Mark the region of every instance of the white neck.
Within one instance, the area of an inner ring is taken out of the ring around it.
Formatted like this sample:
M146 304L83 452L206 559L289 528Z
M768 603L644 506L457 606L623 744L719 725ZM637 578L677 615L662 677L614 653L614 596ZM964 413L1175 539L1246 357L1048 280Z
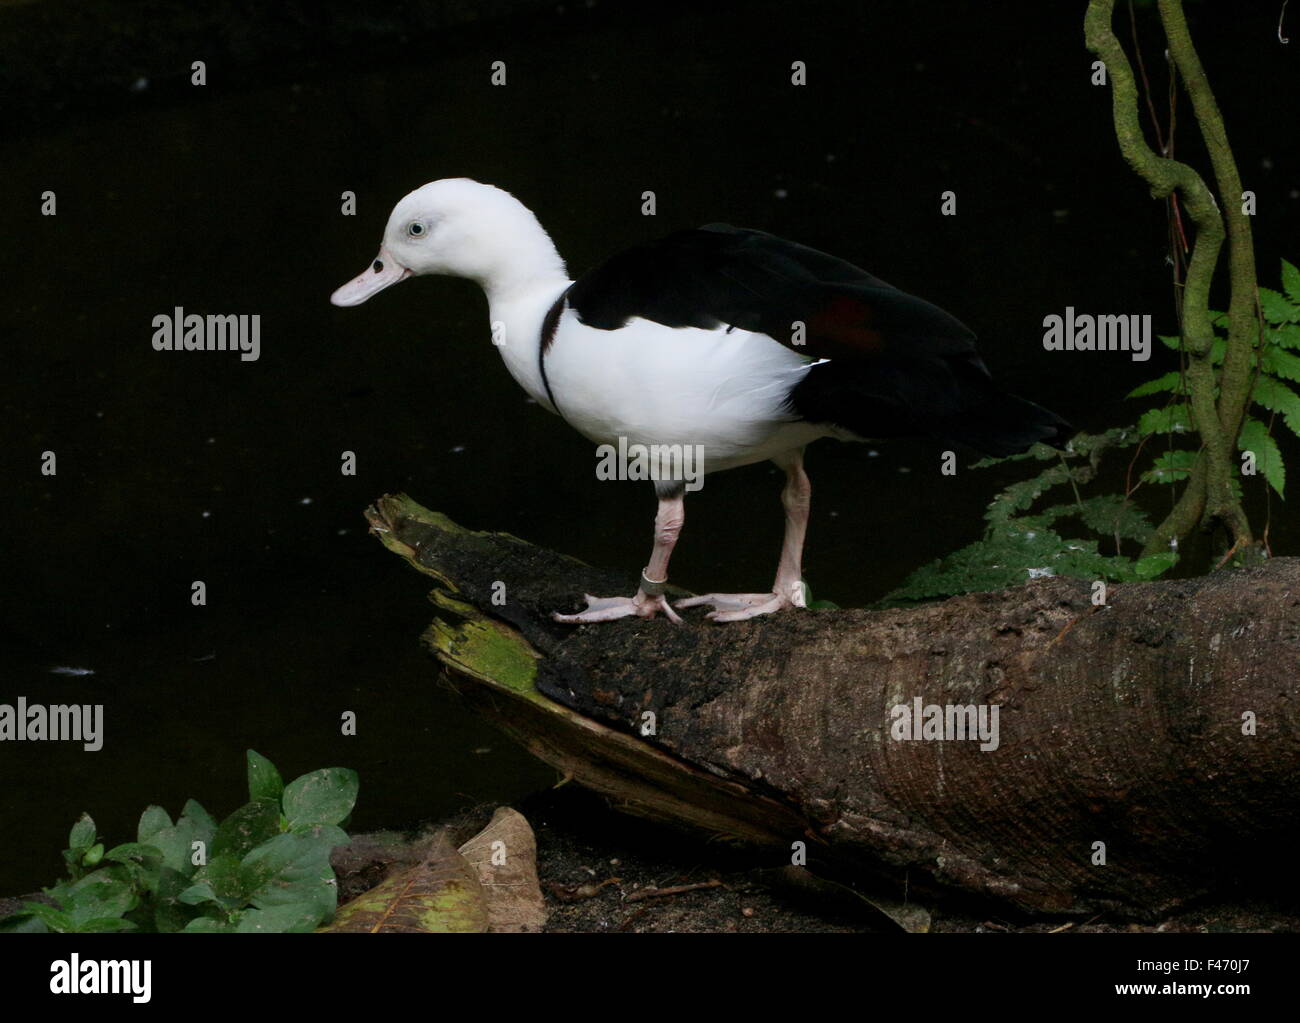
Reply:
M481 285L492 304L507 302L519 294L568 280L564 263L551 239L530 209L508 194L494 189L492 193L493 204L477 217L474 229L476 236L467 240L461 250L462 272Z
M547 395L539 364L542 327L547 314L556 300L572 284L557 256L554 264L545 270L539 267L532 273L524 272L483 285L488 298L493 343L497 345L509 372L531 397L548 410L555 411Z
M513 246L508 254L477 281L487 296L490 304L508 303L540 288L553 288L570 283L565 266L549 237L542 233L539 239Z

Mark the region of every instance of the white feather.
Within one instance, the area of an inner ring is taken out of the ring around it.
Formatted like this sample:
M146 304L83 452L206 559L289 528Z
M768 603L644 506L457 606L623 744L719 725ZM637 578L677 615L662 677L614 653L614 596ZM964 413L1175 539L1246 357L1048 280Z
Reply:
M705 472L716 471L765 459L828 434L824 428L796 421L785 406L789 393L811 366L811 362L763 334L734 329L672 328L638 318L613 331L581 325L573 311L565 310L545 362L547 375L559 412L573 427L596 443L662 444L698 445L703 448Z

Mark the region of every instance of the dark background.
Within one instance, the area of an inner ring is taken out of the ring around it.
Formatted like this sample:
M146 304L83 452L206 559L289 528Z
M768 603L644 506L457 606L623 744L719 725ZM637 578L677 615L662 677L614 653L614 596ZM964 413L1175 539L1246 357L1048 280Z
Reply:
M1003 383L1092 430L1131 421L1144 406L1122 395L1175 363L1161 346L1145 365L1122 354L1043 352L1041 319L1050 312L1153 313L1159 333L1174 333L1164 211L1117 156L1108 90L1091 86L1080 3L672 3L288 4L0 3L0 125L4 125L0 226L0 304L4 586L0 601L0 701L105 703L106 747L93 755L68 742L0 745L0 895L54 881L68 826L87 809L111 842L128 840L146 803L177 810L190 795L222 815L243 801L243 749L268 754L288 777L334 763L361 771L356 828L416 825L480 800L508 801L553 782L553 775L455 707L415 640L428 619L425 582L367 536L360 512L378 494L400 489L472 528L502 529L634 576L647 554L654 498L646 485L596 486L588 443L524 398L489 342L483 297L466 281L418 279L349 311L330 307L327 296L371 260L392 203L425 180L464 174L508 188L536 212L576 274L633 242L716 219L766 229L837 254L945 307L980 333L987 362ZM879 599L916 566L980 536L983 507L1012 471L940 476L934 446L903 441L874 449L823 442L809 452L815 499L805 573L817 596L856 606ZM1300 260L1296 50L1277 40L1278 2L1191 3L1187 9L1246 183L1260 198L1255 234L1261 282L1276 286L1279 256ZM780 543L779 477L766 464L715 477L691 503L672 577L694 590L750 590L768 585ZM178 305L193 313L260 313L263 356L153 352L151 318ZM1162 114L1166 80L1153 7L1138 5L1139 32ZM1297 533L1285 506L1273 501L1273 551L1297 554ZM1178 153L1203 167L1184 99ZM338 474L343 449L359 453L357 477ZM940 192L957 192L958 216L939 216ZM57 452L58 476L39 475L40 452ZM359 714L359 736L338 735L345 710ZM208 583L208 606L190 606L192 580ZM189 85L191 61L207 61L207 86ZM807 62L808 86L790 86L791 61ZM357 192L358 216L340 216L341 191ZM640 194L657 192L658 217L640 216ZM507 62L508 86L490 85L491 61ZM58 216L39 215L43 190L57 192Z

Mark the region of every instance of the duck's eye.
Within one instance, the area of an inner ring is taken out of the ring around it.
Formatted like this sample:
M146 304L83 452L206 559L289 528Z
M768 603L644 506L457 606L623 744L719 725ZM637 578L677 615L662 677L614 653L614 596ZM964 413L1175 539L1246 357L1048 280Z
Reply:
M409 224L407 230L409 236L414 237L421 237L425 232L425 227L422 222L417 221Z

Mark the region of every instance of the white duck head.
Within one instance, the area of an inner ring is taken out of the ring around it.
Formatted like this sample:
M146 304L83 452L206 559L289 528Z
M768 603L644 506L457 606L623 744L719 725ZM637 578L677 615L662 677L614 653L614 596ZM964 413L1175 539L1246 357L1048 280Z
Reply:
M400 199L390 215L379 252L368 269L333 293L330 301L337 306L356 306L390 285L415 275L439 274L476 280L490 296L537 282L567 280L564 265L550 239L532 212L506 191L465 178L447 178L426 184Z

